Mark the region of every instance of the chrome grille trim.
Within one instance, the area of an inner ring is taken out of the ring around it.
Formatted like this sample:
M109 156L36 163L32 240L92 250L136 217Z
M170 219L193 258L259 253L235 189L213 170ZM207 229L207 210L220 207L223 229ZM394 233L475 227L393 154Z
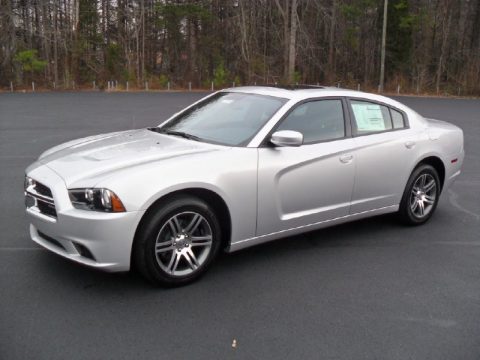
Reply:
M47 196L52 194L50 188L34 180L33 179L34 183L26 188L24 193L26 197L32 197L34 200L34 204L30 206L27 205L27 208L34 210L46 216L53 218L57 218L56 208L53 196Z
M34 186L27 188L26 193L36 198L39 200L43 201L52 205L54 205L54 201L53 198L43 195L39 193L35 190Z

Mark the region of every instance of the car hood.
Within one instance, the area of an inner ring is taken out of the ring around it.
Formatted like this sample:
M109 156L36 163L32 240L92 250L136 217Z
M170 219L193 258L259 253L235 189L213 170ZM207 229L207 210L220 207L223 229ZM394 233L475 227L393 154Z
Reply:
M67 187L83 179L93 179L102 177L116 170L156 161L169 159L187 155L220 150L221 146L190 140L174 136L161 134L145 129L141 129L100 135L72 141L58 146L44 152L39 159L40 163L49 167L65 180Z

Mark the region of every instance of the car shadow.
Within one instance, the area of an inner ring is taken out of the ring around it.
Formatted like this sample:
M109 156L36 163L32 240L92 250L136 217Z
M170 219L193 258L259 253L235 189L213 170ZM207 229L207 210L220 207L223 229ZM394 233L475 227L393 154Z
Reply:
M383 236L379 237L378 234L396 232L399 228L404 229L411 229L411 227L405 226L400 223L394 214L387 214L354 221L304 233L299 235L282 238L232 253L221 256L221 261L225 261L225 257L234 258L238 258L238 261L247 261L246 259L262 258L268 256L282 255L285 253L292 253L299 252L305 249L318 248L336 248L350 246L357 246L370 245L377 239L386 240Z

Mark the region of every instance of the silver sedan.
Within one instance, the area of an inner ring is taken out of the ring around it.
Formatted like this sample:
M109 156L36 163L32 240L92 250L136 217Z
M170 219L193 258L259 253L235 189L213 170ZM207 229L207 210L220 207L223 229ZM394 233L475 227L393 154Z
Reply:
M332 88L302 89L297 90L266 87L240 87L214 93L191 105L156 127L105 134L72 141L47 150L25 172L25 201L32 240L53 252L82 264L110 271L125 271L134 266L153 283L168 285L181 285L198 278L209 266L220 250L234 251L271 240L375 215L397 212L402 221L411 225L423 224L433 215L441 194L450 186L460 173L464 155L462 130L446 122L424 118L399 102L379 95Z

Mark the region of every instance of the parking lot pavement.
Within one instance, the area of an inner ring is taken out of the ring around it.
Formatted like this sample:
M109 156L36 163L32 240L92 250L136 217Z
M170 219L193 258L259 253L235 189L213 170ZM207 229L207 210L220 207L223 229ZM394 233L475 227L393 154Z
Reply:
M107 274L78 266L39 248L29 239L23 207L23 171L43 150L65 141L93 134L156 125L171 114L204 95L200 93L37 93L35 94L0 94L0 199L2 206L0 223L0 359L236 359L480 359L480 100L415 98L397 98L425 116L449 121L464 128L466 156L463 173L453 187L443 195L435 216L425 226L403 227L391 216L377 217L281 240L221 257L200 281L186 287L175 289L154 288L135 274Z

